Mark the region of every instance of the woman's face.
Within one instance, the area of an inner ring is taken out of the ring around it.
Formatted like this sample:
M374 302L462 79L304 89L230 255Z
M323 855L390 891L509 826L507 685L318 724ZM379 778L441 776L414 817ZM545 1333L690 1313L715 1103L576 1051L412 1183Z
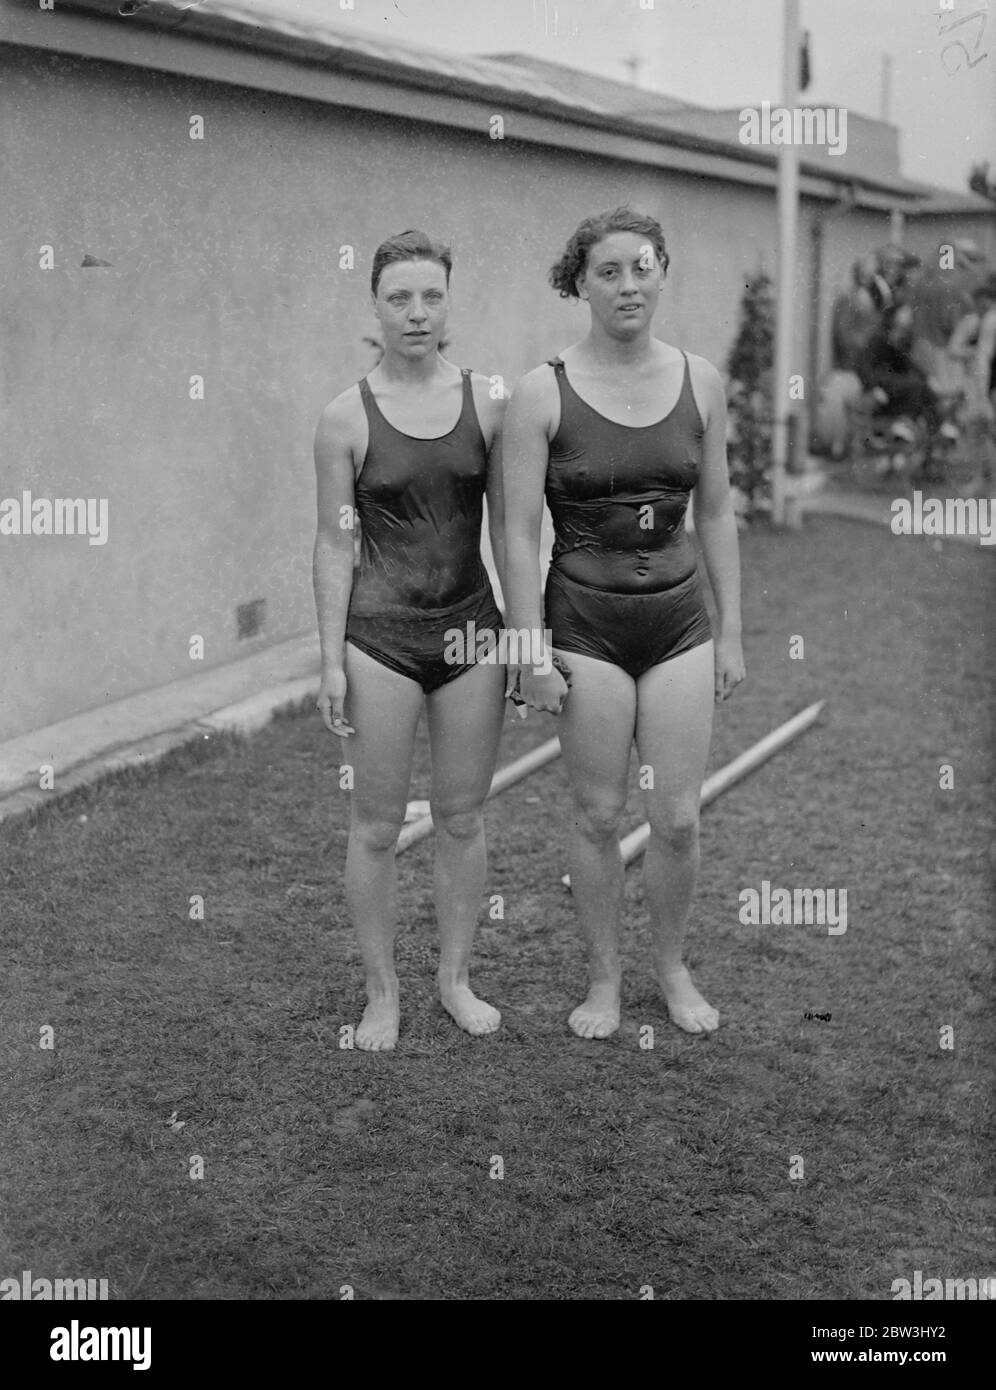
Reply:
M648 329L656 309L663 285L664 275L654 247L647 237L634 232L612 232L589 249L585 271L577 284L581 297L589 302L593 317L610 336L627 340Z
M437 351L445 328L449 305L445 268L435 261L414 260L389 264L382 272L373 302L374 312L382 328L385 350L416 360Z

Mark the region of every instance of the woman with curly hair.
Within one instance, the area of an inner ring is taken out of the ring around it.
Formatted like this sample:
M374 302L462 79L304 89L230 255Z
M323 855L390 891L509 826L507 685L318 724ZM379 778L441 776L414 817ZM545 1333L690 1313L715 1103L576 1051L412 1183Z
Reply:
M711 364L651 335L669 260L660 223L625 207L582 221L549 276L555 290L589 304L590 326L586 337L522 378L509 405L504 434L504 466L507 622L510 628L550 631L554 667L524 665L510 674L527 706L560 714L560 737L574 802L570 862L575 903L588 955L590 992L568 1020L581 1038L606 1038L619 1027L621 976L618 945L623 898L623 869L618 843L631 748L636 740L651 835L645 861L645 883L652 924L654 970L672 1021L687 1032L705 1035L718 1027L718 1012L699 994L681 955L699 861L699 796L710 743L713 699L724 700L746 676L741 646L739 556L726 461L726 405L722 381ZM718 628L714 635L703 601L693 547L685 529L685 510L694 491L696 525L717 607ZM541 622L539 539L544 493L553 518L555 541Z

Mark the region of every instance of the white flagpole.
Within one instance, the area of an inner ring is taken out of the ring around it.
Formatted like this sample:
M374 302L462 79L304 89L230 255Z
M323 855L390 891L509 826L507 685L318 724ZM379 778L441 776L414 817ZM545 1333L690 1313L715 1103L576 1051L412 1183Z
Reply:
M786 466L788 455L790 402L789 379L792 374L793 317L798 206L799 162L798 147L791 141L779 146L777 196L778 226L778 282L773 396L774 414L772 445L772 517L777 526L785 525L786 495ZM799 60L799 0L783 0L783 106L790 113L794 112L798 98Z

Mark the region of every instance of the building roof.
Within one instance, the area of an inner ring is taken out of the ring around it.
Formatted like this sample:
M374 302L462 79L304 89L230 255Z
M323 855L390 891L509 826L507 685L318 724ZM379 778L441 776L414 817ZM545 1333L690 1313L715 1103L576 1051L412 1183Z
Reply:
M996 219L996 202L971 191L966 191L963 195L957 192L926 185L918 185L928 193L907 215L916 216L977 214Z
M496 64L486 60L369 36L331 22L288 18L286 12L242 4L237 0L57 0L59 10L79 11L128 28L152 27L185 37L248 46L258 52L274 53L346 72L381 75L390 70L410 84L434 88L468 86L494 92L529 96L568 108L608 114L606 109L580 96L569 96L531 71L519 71L514 64Z
M805 147L805 159L823 164L826 160L837 167L837 171L855 179L863 177L900 182L913 191L920 187L904 177L900 166L898 129L892 124L863 115L852 108L846 108L846 141L842 153L831 153L827 146L813 145ZM658 119L662 125L672 129L687 130L738 143L743 108L692 108L675 110L664 106L655 111L643 111L644 118ZM818 109L834 109L834 103L820 103ZM802 99L798 105L805 111L807 103Z
M613 79L522 53L482 54L488 62L501 64L507 69L531 73L552 87L617 114L638 116L683 110L706 110L625 81Z
M288 19L285 13L249 7L238 0L58 0L58 12L39 15L37 0L0 0L0 12L24 14L7 42L27 42L150 67L161 66L227 81L224 54L242 53L240 72L252 58L281 59L308 78L308 96L445 124L470 124L453 103L502 103L496 109L520 119L510 135L684 170L697 175L773 187L778 152L769 146L743 145L728 128L729 113L690 106L627 84L519 54L471 57L370 37L326 21ZM830 158L807 147L800 161L801 189L812 196L854 199L869 206L909 208L927 190L896 173ZM76 38L66 37L76 17Z
M534 71L554 87L564 92L577 92L622 115L657 124L664 131L690 133L740 147L741 108L712 108L688 103L626 83L578 71L566 66L520 54L493 54L491 60ZM805 160L837 166L829 171L853 179L881 179L919 198L907 211L911 215L982 213L996 215L996 204L974 193L944 190L904 176L900 167L899 130L895 125L847 107L847 149L841 154L831 154L827 148L812 145L805 150ZM820 103L823 108L834 103Z

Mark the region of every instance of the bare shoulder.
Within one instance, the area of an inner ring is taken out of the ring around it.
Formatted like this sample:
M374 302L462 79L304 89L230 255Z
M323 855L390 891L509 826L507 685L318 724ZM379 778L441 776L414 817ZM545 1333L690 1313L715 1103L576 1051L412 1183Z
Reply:
M316 449L336 444L341 448L345 446L351 450L365 440L367 430L366 418L358 383L354 383L326 405L320 416L316 432Z
M559 400L554 369L548 362L544 362L523 375L516 384L512 393L512 404L518 413L522 408L543 410L551 408Z
M476 371L471 371L471 381L476 398L479 394L490 399L492 390L497 390L498 386L503 386L503 378L499 375L490 375Z
M354 383L334 398L324 407L319 420L319 427L334 428L341 429L357 422L364 414L363 405L358 383Z
M717 368L707 359L697 354L689 352L686 354L689 364L689 368L694 380L708 386L712 389L718 388L723 389L723 380Z
M480 421L487 434L500 426L507 406L508 394L503 378L499 375L490 376L473 370L470 375L475 407Z
M697 403L704 408L703 413L705 421L718 410L721 414L726 408L726 395L724 382L717 368L709 361L700 355L688 352L687 357L692 387Z

